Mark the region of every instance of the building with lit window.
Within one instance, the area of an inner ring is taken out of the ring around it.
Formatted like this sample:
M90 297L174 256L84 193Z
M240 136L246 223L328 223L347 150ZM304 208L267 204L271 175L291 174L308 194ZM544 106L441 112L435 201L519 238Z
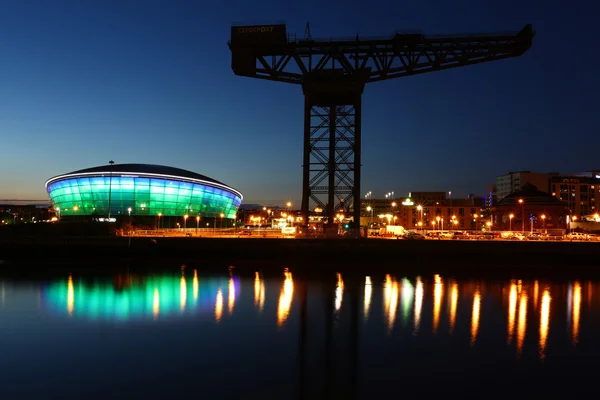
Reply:
M543 229L547 230L554 229L565 229L568 224L568 219L569 213L566 202L561 201L548 193L538 190L534 185L525 184L520 191L512 193L500 200L491 210L493 218L493 230L531 231Z
M596 171L582 174L555 176L551 177L550 182L552 195L558 199L566 203L570 214L579 217L584 217L598 213L600 209L600 172Z
M454 229L469 230L480 229L487 213L484 209L485 198L470 195L468 199L446 197L446 192L410 192L409 197L394 199L372 199L363 202L363 209L361 221L361 225L371 225L393 224L400 225L407 229L444 229L449 230Z
M498 201L512 193L520 191L523 186L527 184L533 185L540 190L545 192L549 192L549 177L558 174L556 173L537 173L529 171L520 171L516 172L510 172L507 174L496 177L496 194Z
M214 179L192 172L172 167L146 164L113 164L80 170L50 178L46 183L46 188L57 217L96 216L100 218L123 216L181 217L185 216L234 219L243 197L240 192Z

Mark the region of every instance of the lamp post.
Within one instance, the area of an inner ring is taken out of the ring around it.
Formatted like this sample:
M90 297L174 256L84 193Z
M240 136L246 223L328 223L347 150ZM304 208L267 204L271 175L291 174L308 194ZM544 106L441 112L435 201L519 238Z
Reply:
M372 226L373 222L373 208L371 206L367 206L366 210L371 214L370 223Z
M197 216L196 217L197 224L196 229L196 235L198 235L198 231L199 225L200 217L199 215Z
M544 214L541 215L542 223L542 229L545 229L545 223L546 215Z
M220 213L221 223L221 231L223 228L223 221L224 213Z
M131 217L131 213L132 209L131 207L127 207L129 208L127 209L129 217Z
M521 206L521 215L522 229L522 233L524 233L524 218L525 220L524 211L524 201L521 197L519 200L518 198L518 202Z
M184 216L184 233L186 232L187 224L187 220L189 216L186 213Z
M417 205L417 209L420 213L420 225L422 225L423 221L423 209L422 205Z
M474 214L473 216L475 223L475 231L477 231L477 218L479 217L478 214Z
M158 228L160 231L161 225L160 225L162 213L160 211L158 214Z
M112 167L114 163L113 159L109 161L110 166L109 171L109 190L108 209L108 222L110 222L111 216L111 201L112 181Z
M509 231L513 232L512 231L512 219L514 218L514 214L511 213L509 216Z

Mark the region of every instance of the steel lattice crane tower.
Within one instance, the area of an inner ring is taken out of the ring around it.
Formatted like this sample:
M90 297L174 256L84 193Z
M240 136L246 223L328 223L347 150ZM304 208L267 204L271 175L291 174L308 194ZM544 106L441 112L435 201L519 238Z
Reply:
M303 187L301 209L304 221L308 221L311 200L324 210L330 225L334 222L336 213L353 208L353 219L358 227L361 211L361 99L365 84L391 79L520 56L531 47L534 34L531 25L526 25L520 32L506 35L466 35L458 37L429 37L419 34L397 34L387 39L348 39L314 40L309 37L297 40L287 35L285 23L261 26L232 26L231 39L228 44L232 53L232 69L236 75L301 85L305 96L304 119Z

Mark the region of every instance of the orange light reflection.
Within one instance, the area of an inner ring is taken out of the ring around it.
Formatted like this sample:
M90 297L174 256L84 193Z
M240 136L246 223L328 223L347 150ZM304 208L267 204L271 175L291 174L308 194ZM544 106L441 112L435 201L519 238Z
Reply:
M73 276L69 275L68 279L68 283L67 304L67 309L69 316L72 316L74 311L74 289L72 277Z
M228 314L231 315L233 311L235 303L235 299L236 295L234 283L232 276L230 276L228 284Z
M510 286L509 294L508 317L507 343L511 344L514 333L515 327L515 322L517 302L517 286L514 280L512 280Z
M181 311L184 311L186 303L187 295L187 293L186 280L182 273L182 275L180 279L180 307Z
M539 342L539 347L540 359L544 359L549 329L550 308L551 298L549 289L545 289L542 294L540 323L539 334L540 335Z
M417 334L420 326L420 322L421 316L424 293L423 284L420 277L417 277L416 280L415 295L414 318L414 326L413 335Z
M442 301L443 287L442 281L440 276L436 274L434 277L434 299L433 322L433 333L436 334L439 323Z
M572 333L572 337L573 345L577 345L579 337L579 324L580 320L581 300L581 293L582 289L579 281L575 281L574 285L573 296L573 310Z
M280 294L278 306L277 321L278 327L282 327L289 315L292 304L294 287L292 276L292 274L286 270L284 273L285 278L282 287Z
M193 285L193 296L194 300L196 300L198 299L199 287L199 282L197 272L197 270L194 270Z
M368 276L365 279L364 300L364 320L367 321L368 319L370 306L371 302L372 292L372 285L371 278L372 277Z
M217 292L216 298L215 311L215 319L217 323L219 323L222 317L223 307L223 296L221 288L219 288Z
M449 317L450 333L452 333L454 329L456 318L456 314L458 298L458 283L454 282L451 287L450 306L450 313Z
M528 300L526 292L522 291L520 296L519 303L519 310L517 332L517 358L519 358L522 352L525 337L526 333L527 319L527 302Z
M153 301L153 316L155 320L157 319L160 311L160 297L158 288L154 288Z
M479 324L480 313L481 301L481 295L478 288L477 288L474 294L473 301L472 315L471 324L471 347L475 344L478 332Z

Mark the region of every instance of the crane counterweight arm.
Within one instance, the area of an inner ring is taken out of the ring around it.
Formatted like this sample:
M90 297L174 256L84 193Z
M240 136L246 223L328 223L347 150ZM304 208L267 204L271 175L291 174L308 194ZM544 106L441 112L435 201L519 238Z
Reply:
M319 41L311 40L287 40L283 43L239 43L232 39L229 44L233 56L232 66L236 74L244 76L297 84L302 84L307 74L320 73L334 73L348 76L359 73L366 79L365 83L384 80L520 56L530 48L534 34L531 25L527 25L520 32L513 35L448 37L429 37L413 34L397 34L388 39Z

